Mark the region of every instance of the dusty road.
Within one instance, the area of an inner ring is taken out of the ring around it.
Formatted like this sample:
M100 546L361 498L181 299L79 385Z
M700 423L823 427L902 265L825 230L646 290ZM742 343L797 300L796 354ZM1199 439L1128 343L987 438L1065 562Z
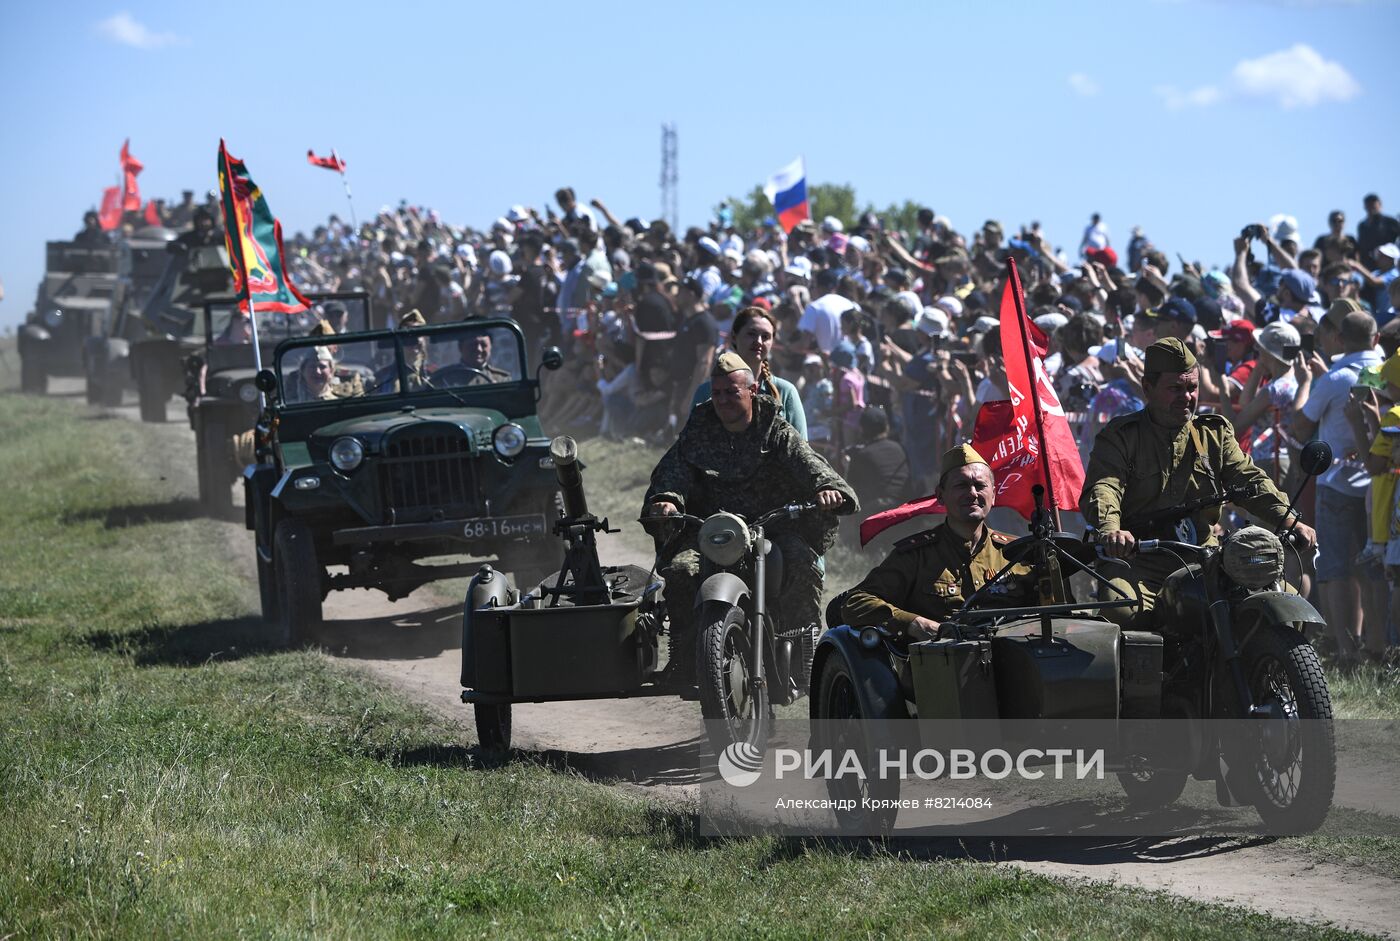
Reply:
M1359 866L1323 863L1265 840L1226 838L1032 838L986 841L908 837L898 840L898 849L916 858L971 857L1068 879L1104 880L1265 911L1279 916L1386 936L1400 935L1400 883ZM704 744L697 705L672 699L643 699L516 706L513 737L518 750L545 756L601 781L658 794L694 798L696 783L713 779L715 766ZM451 722L472 729L471 711L460 703L460 599L445 597L429 588L393 605L375 591L334 592L325 604L326 623L315 638L329 656L370 673ZM171 500L186 499L195 492L193 436L183 422L183 410L171 403L172 423L146 426L155 463L141 471L157 473L169 483ZM1345 768L1339 778L1338 805L1394 814L1392 794L1365 788L1349 790ZM226 531L231 563L243 567L253 579L250 535L238 524L216 523ZM611 537L603 537L604 563L651 563ZM137 422L131 405L109 411Z

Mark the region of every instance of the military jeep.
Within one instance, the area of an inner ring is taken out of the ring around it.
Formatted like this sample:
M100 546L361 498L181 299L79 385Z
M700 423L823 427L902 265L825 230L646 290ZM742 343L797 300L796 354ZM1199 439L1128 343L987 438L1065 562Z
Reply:
M522 583L533 583L560 566L561 553L549 530L562 508L548 442L536 415L539 375L529 376L521 330L509 319L477 319L452 324L286 340L277 347L272 368L258 374L257 385L270 399L258 425L258 462L245 468L246 526L253 530L263 614L282 643L295 644L321 621L323 600L331 590L374 587L395 600L434 580L473 575L483 559L492 558ZM558 368L563 357L554 348L544 352L542 368ZM472 556L477 562L452 561L453 557Z
M223 518L233 511L232 489L241 479L243 467L255 461L251 438L260 410L260 393L256 385L256 366L248 317L232 296L205 301L203 308L203 350L185 357L185 395L190 425L195 434L200 502L208 515ZM256 310L258 340L263 362L271 364L277 344L288 338L306 336L323 319L331 318L347 332L362 333L371 328L371 304L367 293L309 293L310 309L293 315ZM358 367L348 363L341 378L351 381Z

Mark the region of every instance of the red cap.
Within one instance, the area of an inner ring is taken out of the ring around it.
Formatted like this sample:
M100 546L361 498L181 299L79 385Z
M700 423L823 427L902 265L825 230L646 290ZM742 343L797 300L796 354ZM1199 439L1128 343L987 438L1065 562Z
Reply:
M1088 249L1085 253L1086 257L1091 260L1102 263L1109 267L1116 267L1118 258L1115 250L1111 247L1106 247L1102 248L1094 248Z
M1247 319L1240 319L1231 322L1219 330L1210 332L1209 336L1217 339L1222 338L1228 341L1249 342L1253 340L1255 329L1255 325Z
M758 297L753 299L751 306L756 306L768 311L772 311L772 302L766 297Z

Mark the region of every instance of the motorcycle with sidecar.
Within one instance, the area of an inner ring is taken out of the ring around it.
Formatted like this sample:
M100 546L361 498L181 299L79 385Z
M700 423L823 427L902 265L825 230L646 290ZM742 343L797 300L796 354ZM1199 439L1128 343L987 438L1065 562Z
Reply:
M683 675L669 666L674 654L662 577L637 566L601 566L597 553L596 533L616 531L588 511L576 442L563 435L553 440L550 450L564 509L553 530L567 543L563 568L536 586L517 586L490 566L483 566L469 584L463 612L462 702L473 704L479 740L486 749L508 749L511 735L511 706L516 703L668 695L699 701L711 744L717 753L738 742L763 750L772 726L772 706L789 704L806 693L818 625L785 625L769 603L782 581L782 557L776 545L764 536L764 528L780 518L821 511L814 503L783 506L750 522L733 513L717 513L705 520L688 514L643 517L641 522L697 529L702 562L701 579L695 602L695 672Z
M1149 809L1179 798L1189 777L1214 781L1221 805L1252 804L1271 832L1304 833L1318 828L1330 810L1335 783L1336 749L1327 677L1304 631L1326 625L1318 612L1283 581L1285 544L1292 539L1254 526L1231 534L1217 545L1171 540L1142 540L1140 553L1167 553L1182 564L1166 580L1142 630L1125 630L1102 615L1112 607L1141 608L1141 598L1125 596L1104 574L1109 563L1092 540L1054 532L1050 514L1037 509L1029 534L1002 547L1009 562L927 640L915 641L883 625L857 629L839 624L840 596L827 609L829 629L818 643L812 668L812 749L855 749L866 766L906 730L1017 720L1023 728L1065 729L1076 720L1097 720L1115 730L1106 756L1132 806ZM888 832L894 826L900 778L872 776L830 778L826 784L833 800L854 801L855 812L838 818L842 827L863 833ZM1041 604L1019 608L985 607L1014 564L1031 564ZM1330 447L1317 440L1304 447L1299 464L1310 477L1320 474L1332 463ZM1099 598L1075 601L1066 576L1083 571L1099 586ZM1175 511L1183 520L1202 505L1224 505L1240 495L1226 492Z

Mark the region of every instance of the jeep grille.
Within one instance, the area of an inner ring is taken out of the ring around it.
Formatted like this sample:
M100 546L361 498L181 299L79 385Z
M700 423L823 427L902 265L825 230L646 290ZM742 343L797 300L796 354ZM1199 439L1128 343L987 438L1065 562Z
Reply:
M440 428L414 428L395 435L387 444L381 461L379 474L381 498L389 523L418 522L436 519L468 517L477 512L476 481L469 441L458 429L445 430Z

